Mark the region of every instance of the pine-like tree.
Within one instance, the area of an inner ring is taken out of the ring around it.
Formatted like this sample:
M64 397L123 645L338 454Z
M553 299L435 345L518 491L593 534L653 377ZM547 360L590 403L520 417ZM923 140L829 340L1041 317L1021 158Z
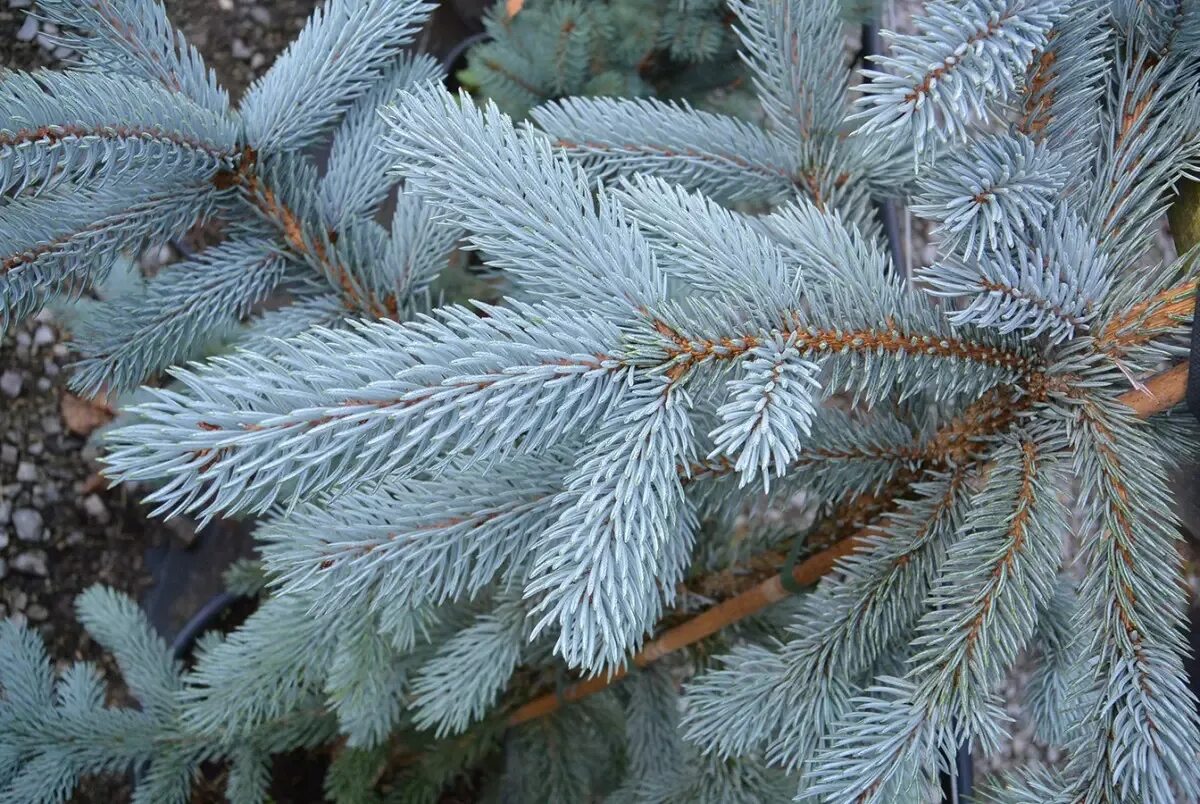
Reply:
M736 38L728 23L728 10L722 0L538 0L516 3L500 1L493 4L483 18L487 39L469 49L467 67L457 74L463 85L481 92L507 114L520 118L534 107L553 99L574 96L669 97L703 103L714 90L731 91L741 83L744 72L736 52Z
M118 253L177 238L198 224L220 234L220 243L164 269L129 293L84 309L75 334L83 359L72 379L74 389L90 393L133 389L165 368L195 357L217 341L233 338L256 350L315 325L339 326L346 317L403 318L429 310L429 290L456 242L455 229L432 225L429 208L408 192L397 196L389 231L374 220L397 182L387 172L393 160L376 147L385 127L376 109L399 91L442 75L435 59L403 53L433 6L407 0L335 0L319 11L270 71L249 89L235 111L194 48L171 27L160 4L151 0L39 0L39 14L61 26L64 43L84 56L80 66L65 72L7 73L0 87L0 188L6 192L0 229L0 326L29 312L55 294L77 294L103 278ZM320 173L308 151L328 144L327 167ZM357 55L340 60L327 57L342 50Z
M409 192L511 278L515 291L502 305L444 306L427 316L322 329L173 373L182 388L156 391L110 439L109 477L161 483L150 497L164 513L265 515L259 532L268 591L243 627L204 641L190 670L176 666L127 600L97 589L79 601L85 624L118 658L142 709L105 709L95 671L76 663L56 679L35 636L11 623L0 634L0 788L15 801L61 800L80 773L139 767L141 801L181 801L201 760L229 760L232 801L262 801L269 754L290 746L337 742L326 791L340 801L433 801L468 768L487 780L477 797L521 801L925 801L962 740L988 751L1006 728L996 689L1022 650L1040 655L1030 706L1044 736L1067 746L1064 766L1021 768L994 789L1005 802L1200 800L1198 713L1181 668L1183 591L1166 469L1197 446L1197 431L1178 416L1154 416L1180 400L1180 369L1154 374L1183 351L1198 284L1195 251L1155 266L1146 257L1179 180L1200 160L1200 2L1178 0L936 0L866 76L856 112L847 116L843 32L835 0L731 2L768 127L646 99L567 99L535 110L531 128L429 83L410 87L389 111L384 142ZM872 216L871 194L901 194L937 231L938 259L909 278L891 266ZM108 160L61 161L77 202ZM770 511L799 498L806 511L780 525ZM723 204L753 200L774 210L755 217ZM1065 544L1077 543L1076 573L1063 564Z

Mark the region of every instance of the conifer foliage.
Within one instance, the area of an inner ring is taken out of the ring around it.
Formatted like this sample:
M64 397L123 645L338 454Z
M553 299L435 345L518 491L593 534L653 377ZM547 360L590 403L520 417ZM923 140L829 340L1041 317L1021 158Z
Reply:
M467 67L457 75L464 86L477 89L506 113L518 118L548 100L569 96L676 97L701 100L713 90L735 88L743 72L736 51L736 39L728 23L728 10L720 0L526 0L525 2L495 2L483 19L487 40L470 48Z
M427 291L455 242L454 230L430 225L428 210L412 195L400 194L389 231L372 219L396 183L386 174L391 160L375 147L384 127L375 110L399 90L441 76L435 59L401 52L421 28L432 6L403 0L337 0L318 10L304 31L234 109L199 55L170 25L160 4L147 0L43 0L38 12L62 27L64 43L84 55L76 70L7 74L0 88L0 187L9 192L0 226L0 326L26 314L56 294L76 294L104 277L117 253L179 237L198 223L222 232L221 242L163 270L131 293L88 308L75 336L84 358L72 382L77 391L128 390L223 339L245 339L260 345L316 325L337 326L347 317L405 317L429 308ZM330 148L326 169L320 173L307 151L325 144ZM343 49L358 54L352 59L328 58Z
M95 672L79 663L55 677L38 639L12 623L0 631L0 787L14 801L61 801L81 773L139 768L139 801L182 801L201 761L226 760L232 801L263 801L270 753L299 745L336 744L325 791L337 801L435 801L445 788L472 783L480 800L927 802L963 740L989 752L1008 727L997 690L1020 653L1038 656L1031 711L1070 761L1019 769L992 787L1001 801L1198 801L1200 728L1182 667L1184 598L1166 470L1200 441L1177 417L1137 418L1127 400L1184 348L1198 279L1194 251L1155 266L1148 256L1178 178L1195 173L1200 155L1200 4L1191 0L933 0L852 95L835 0L731 1L765 125L649 99L564 99L536 109L528 126L431 82L406 81L372 135L434 230L458 233L513 284L509 299L309 331L173 372L177 386L156 390L109 439L108 476L157 484L149 497L163 514L257 515L266 583L256 613L229 635L206 637L189 669L173 663L128 600L94 589L78 602L85 624L118 657L141 709L105 708ZM670 657L638 652L650 636L728 595L789 547L803 559L832 544L853 546L816 586ZM286 57L246 100L228 145L289 149L335 126L318 86L333 60ZM33 200L80 205L122 174L122 146L77 156L55 141L5 152L6 161L59 160L17 183ZM908 278L891 263L873 220L872 195L899 195L936 230L938 257ZM380 29L334 2L296 44L371 55ZM12 316L29 309L28 292L102 269L73 252L30 246L53 260L5 281ZM622 679L543 718L508 718L514 707L575 677ZM142 142L151 174L209 170L208 154L170 157ZM170 84L210 96L178 47ZM800 498L809 514L781 527L763 511ZM366 94L370 75L351 62L342 77ZM281 97L301 111L284 117L269 109ZM354 240L323 238L327 254ZM110 236L83 223L91 243Z

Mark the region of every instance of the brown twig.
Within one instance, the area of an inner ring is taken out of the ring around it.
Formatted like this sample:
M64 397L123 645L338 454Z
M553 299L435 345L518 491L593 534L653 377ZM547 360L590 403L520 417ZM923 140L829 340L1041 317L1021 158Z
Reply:
M631 665L643 667L669 654L689 646L789 596L779 575L774 576L670 630L648 644L632 658ZM1185 399L1187 365L1182 364L1155 375L1145 382L1143 389L1131 389L1119 398L1142 419L1168 409ZM511 727L553 713L565 703L579 700L604 689L627 674L627 670L622 668L607 676L597 676L567 687L559 694L551 693L535 698L514 711L507 720ZM833 569L837 561L853 552L866 534L865 530L837 542L796 565L792 573L793 581L802 586L814 583Z

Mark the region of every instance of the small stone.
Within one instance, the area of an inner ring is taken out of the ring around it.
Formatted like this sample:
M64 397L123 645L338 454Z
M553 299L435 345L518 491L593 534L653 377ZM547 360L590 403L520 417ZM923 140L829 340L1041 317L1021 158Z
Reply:
M182 547L189 548L193 546L197 537L195 523L189 519L184 517L175 517L163 523L172 532Z
M8 602L11 608L16 611L23 611L28 603L28 594L22 591L18 590L8 596Z
M42 516L36 510L29 508L21 508L12 513L12 523L19 540L26 542L36 542L43 540L44 530Z
M36 37L37 42L40 48L47 51L53 51L58 45L53 35L47 32L39 32Z
M26 614L31 621L38 622L46 620L48 616L48 610L40 604L30 604L26 610Z
M23 483L30 483L35 482L38 478L38 473L35 465L29 462L22 461L18 465L16 473L16 481Z
M0 529L0 550L3 550L7 548L11 541L8 528Z
M244 42L239 38L234 37L231 43L231 52L234 57L240 60L248 60L253 54L252 49Z
M0 462L8 464L15 464L18 460L19 452L16 446L11 444L0 445Z
M72 547L77 546L83 543L85 539L85 536L83 532L76 530L69 532L65 539L65 544Z
M45 346L53 343L57 340L55 334L52 328L44 324L38 327L33 336L33 344L36 346Z
M52 347L52 353L57 360L62 360L68 357L69 353L69 350L65 343L59 342Z
M108 523L110 515L101 498L97 494L92 494L84 499L84 509L88 516L102 524Z
M262 54L257 52L250 58L250 65L252 69L257 70L266 64L267 58Z
M271 23L271 15L268 9L260 6L254 6L249 9L249 14L252 19L263 26L269 26Z
M8 0L8 4L10 8L14 9L29 8L32 4L32 0Z
M31 456L39 456L43 454L45 450L44 442L39 441L28 444L27 451Z
M29 348L32 344L32 336L27 332L22 330L17 332L15 339L17 346L21 348Z
M31 550L19 554L12 559L11 566L14 570L25 574L43 577L48 576L47 555L43 550Z
M59 46L54 50L52 55L55 60L64 61L74 56L75 52L71 48L64 46Z
M6 525L10 523L12 511L12 504L7 501L0 501L0 525ZM0 541L0 550L8 545L8 539L7 530L2 532L2 541Z
M17 397L21 392L23 385L23 379L21 374L11 369L0 374L0 392L11 398Z
M56 435L62 433L62 425L58 416L43 416L41 423L42 432L48 435Z
M32 16L27 16L24 22L15 35L16 39L20 41L27 42L32 41L39 32L39 27L38 20Z
M218 6L221 10L228 12L234 10L234 4L233 0L217 0Z
M52 388L52 383L47 377L39 377L35 384L38 391L44 393L48 391Z
M61 368L52 358L45 358L42 365L43 375L50 377L56 377L61 372Z

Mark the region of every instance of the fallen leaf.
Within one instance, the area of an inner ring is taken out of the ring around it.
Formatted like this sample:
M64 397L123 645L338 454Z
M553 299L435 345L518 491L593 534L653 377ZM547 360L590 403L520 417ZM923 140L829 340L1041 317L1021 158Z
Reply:
M61 399L61 412L63 420L68 430L76 434L86 436L102 425L112 420L114 413L104 398L87 400L66 392Z

